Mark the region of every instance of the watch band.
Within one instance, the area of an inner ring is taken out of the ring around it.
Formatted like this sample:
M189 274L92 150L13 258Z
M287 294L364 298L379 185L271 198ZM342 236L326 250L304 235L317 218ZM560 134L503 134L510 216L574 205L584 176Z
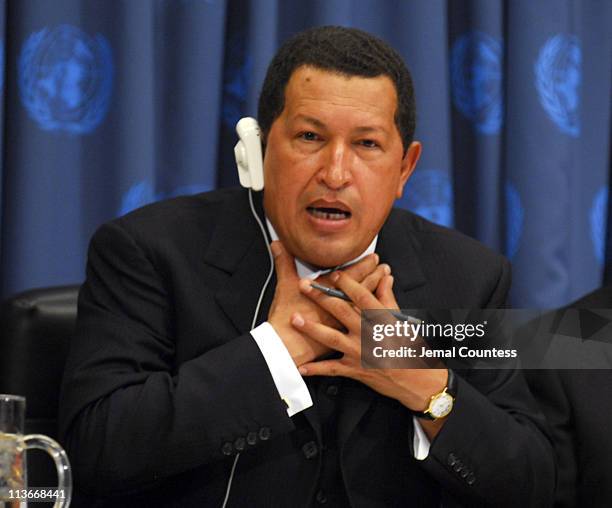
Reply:
M457 391L457 383L456 376L453 370L449 368L447 368L448 372L447 387L447 391L451 396L456 397Z

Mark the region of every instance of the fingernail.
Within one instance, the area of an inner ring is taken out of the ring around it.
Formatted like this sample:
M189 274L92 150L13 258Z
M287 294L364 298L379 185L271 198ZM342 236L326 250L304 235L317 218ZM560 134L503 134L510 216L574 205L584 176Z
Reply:
M340 276L339 272L335 271L337 272L332 272L330 275L330 280L331 278L332 282L336 282L339 278Z
M301 279L299 283L300 288L303 292L308 293L313 290L312 289L311 282L309 279Z
M298 368L299 371L301 375L306 375L308 371L305 367L302 366Z
M278 241L273 241L270 245L273 256L276 257L281 253L281 249L280 245Z
M374 259L376 264L378 264L380 260L379 255L375 253L374 254Z
M394 278L393 276L389 276L390 278L390 286L392 287L394 283Z
M298 313L295 313L292 319L292 324L296 326L301 327L304 325L304 320L302 316Z
M391 270L390 266L385 264L384 266L383 264L383 270L386 275L390 275L391 274Z

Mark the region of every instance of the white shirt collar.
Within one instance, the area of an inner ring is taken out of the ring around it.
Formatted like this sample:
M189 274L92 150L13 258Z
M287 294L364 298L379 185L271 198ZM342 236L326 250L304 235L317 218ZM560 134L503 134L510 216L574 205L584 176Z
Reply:
M307 263L295 258L295 261L297 273L300 278L307 278L313 280L322 275L330 272L336 269L351 265L357 262L369 254L374 253L376 248L378 235L376 235L365 251L360 255L354 259L335 268L319 269ZM277 234L268 218L266 216L266 223L272 240L275 241L279 239Z

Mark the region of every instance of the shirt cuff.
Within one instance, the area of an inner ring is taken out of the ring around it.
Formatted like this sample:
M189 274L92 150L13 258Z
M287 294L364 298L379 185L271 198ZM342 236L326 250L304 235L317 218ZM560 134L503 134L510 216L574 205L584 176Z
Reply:
M423 460L427 458L429 454L430 446L430 442L421 426L417 418L413 416L413 421L414 433L413 442L414 458L418 460Z
M312 398L304 381L288 351L281 339L269 322L264 322L250 332L264 357L276 387L282 400L287 404L287 414L291 416L313 406Z

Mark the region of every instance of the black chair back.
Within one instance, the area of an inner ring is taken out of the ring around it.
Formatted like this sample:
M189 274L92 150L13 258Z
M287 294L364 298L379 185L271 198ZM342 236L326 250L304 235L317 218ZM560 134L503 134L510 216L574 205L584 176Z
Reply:
M41 433L57 439L57 418L60 387L68 346L74 332L79 286L64 286L31 290L14 296L4 302L0 308L0 393L18 394L26 397L26 410L25 433ZM28 452L28 477L30 485L48 487L57 485L55 469L50 458L38 450Z

